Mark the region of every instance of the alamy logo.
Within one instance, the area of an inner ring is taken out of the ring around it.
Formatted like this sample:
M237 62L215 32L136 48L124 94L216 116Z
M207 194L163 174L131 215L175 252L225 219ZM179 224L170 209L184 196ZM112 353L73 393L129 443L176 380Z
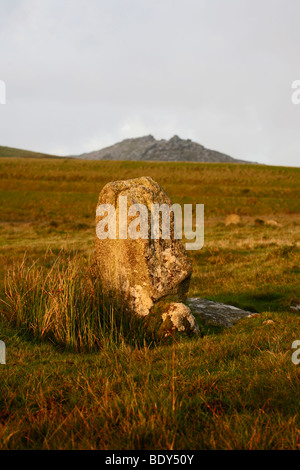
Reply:
M6 347L4 342L2 341L0 341L0 365L2 364L6 364Z
M295 340L292 345L292 349L296 349L296 350L292 355L292 360L293 364L297 365L300 364L300 340Z
M292 93L292 95L291 99L293 104L298 105L300 104L300 80L295 80L292 84L292 89L296 90Z
M98 238L102 240L109 239L130 239L134 240L141 239L145 240L150 239L155 240L162 239L167 240L171 239L171 234L176 239L182 239L184 234L185 240L195 240L185 245L187 250L199 250L203 248L204 242L204 204L196 204L195 217L195 223L193 228L193 204L184 204L184 212L179 204L174 204L170 206L167 204L152 204L150 212L144 204L133 204L128 209L127 196L119 196L118 201L118 211L112 204L102 204L97 207L96 216L102 219L97 223L96 232ZM171 233L172 227L174 227L173 233Z
M6 104L6 85L4 81L0 80L0 104Z

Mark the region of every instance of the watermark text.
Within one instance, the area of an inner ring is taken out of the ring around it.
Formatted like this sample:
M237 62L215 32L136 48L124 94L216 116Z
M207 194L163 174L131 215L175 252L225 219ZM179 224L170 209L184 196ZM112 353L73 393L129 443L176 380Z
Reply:
M292 345L292 349L296 349L296 350L292 355L292 360L293 364L297 365L300 364L300 340L295 340Z
M6 364L6 347L4 342L2 341L0 341L0 365L2 364Z
M0 104L1 104L5 105L6 103L6 85L4 81L2 80L0 80Z
M195 209L192 204L184 204L183 211L180 204L174 204L170 206L167 204L152 204L150 210L143 204L134 204L128 207L127 196L119 196L118 201L117 210L113 204L102 204L97 207L96 216L102 219L97 221L96 233L99 239L103 240L108 239L129 239L136 240L140 239L145 240L159 240L157 239L169 240L173 235L175 239L183 239L190 240L185 244L186 250L199 250L203 248L204 244L204 204L196 204Z
M295 80L292 84L292 89L295 90L292 94L291 99L293 104L298 105L300 104L300 80Z

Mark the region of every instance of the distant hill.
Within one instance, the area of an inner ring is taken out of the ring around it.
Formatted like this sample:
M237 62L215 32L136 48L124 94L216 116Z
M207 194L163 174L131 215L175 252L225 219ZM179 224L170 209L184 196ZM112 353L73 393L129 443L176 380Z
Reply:
M0 157L10 157L31 158L62 158L51 155L30 151L13 148L8 147L0 146Z
M201 145L188 139L187 141L175 135L171 140L157 140L151 135L138 138L127 139L110 147L72 157L76 158L96 160L127 160L150 161L166 161L174 162L178 161L195 162L207 162L252 163L236 159L222 153L212 150L207 149Z
M175 135L169 140L157 140L151 135L137 138L127 139L106 148L88 153L63 157L25 150L8 147L0 146L0 157L39 158L70 158L92 160L113 160L150 161L181 162L232 163L255 163L237 159L216 151L207 149L203 146L189 139L185 140Z

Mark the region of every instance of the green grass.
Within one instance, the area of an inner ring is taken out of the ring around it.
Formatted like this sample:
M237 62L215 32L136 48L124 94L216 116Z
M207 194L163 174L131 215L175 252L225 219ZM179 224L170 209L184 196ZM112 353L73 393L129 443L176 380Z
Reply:
M299 226L299 169L253 165L78 161L72 160L2 157L0 161L1 196L0 213L0 278L6 281L6 296L3 283L1 296L9 305L2 305L0 337L7 345L7 366L0 366L0 448L5 449L300 449L299 388L300 368L291 362L293 340L300 339L299 315L289 307L299 301ZM194 269L189 295L225 302L260 313L241 321L232 329L204 327L204 338L177 338L166 344L147 342L141 330L124 316L119 300L91 294L84 274L93 255L95 235L95 210L100 190L108 181L151 175L176 203L205 203L205 247L199 252L191 252ZM225 226L225 217L232 212L241 215L241 224ZM75 330L67 329L70 318L74 319ZM268 219L277 220L278 226L267 226ZM257 217L266 223L255 225ZM26 252L26 265L22 264Z
M27 150L23 150L9 147L1 146L0 147L0 157L11 158L39 158L37 159L44 158L61 158L47 154L41 153Z

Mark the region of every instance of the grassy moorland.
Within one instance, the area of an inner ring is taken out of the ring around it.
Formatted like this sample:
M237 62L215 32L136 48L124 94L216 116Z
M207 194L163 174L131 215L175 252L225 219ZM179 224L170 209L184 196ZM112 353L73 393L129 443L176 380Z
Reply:
M0 251L1 303L0 337L7 345L7 366L0 366L0 449L300 449L299 395L300 389L300 366L291 362L293 340L300 340L299 313L289 308L300 302L299 276L300 270L299 240L300 228L300 169L252 165L121 162L99 162L59 159L17 158L6 154L0 161L1 198L0 211ZM182 338L162 344L150 344L136 325L116 321L112 316L119 308L115 298L108 306L106 298L89 296L89 289L73 273L88 266L93 255L95 210L100 190L109 181L136 177L148 174L159 183L175 203L205 203L205 247L199 252L190 252L195 267L189 295L227 302L259 314L241 321L232 329L206 327L202 338ZM94 313L84 323L78 312L95 312L101 310L103 321L96 323ZM226 215L238 213L242 221L237 225L225 226ZM69 318L77 317L76 330L71 330ZM91 340L91 332L97 331L97 341ZM62 308L68 304L67 314Z
M55 156L37 152L32 151L28 150L23 150L10 147L8 147L0 146L0 157L11 158L11 157L20 158L46 158L50 159L55 158L60 158Z

